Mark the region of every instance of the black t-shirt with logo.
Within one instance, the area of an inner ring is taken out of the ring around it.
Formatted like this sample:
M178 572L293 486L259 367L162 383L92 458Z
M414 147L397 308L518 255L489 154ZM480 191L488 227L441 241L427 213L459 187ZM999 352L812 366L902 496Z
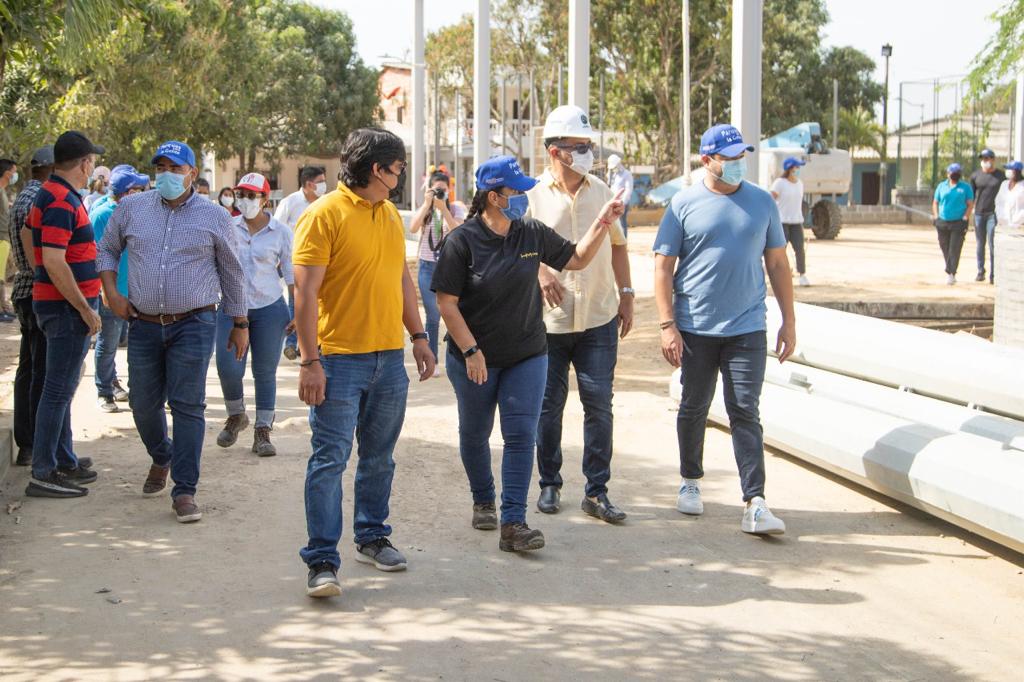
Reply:
M979 169L973 173L970 179L970 184L975 195L975 214L991 214L995 212L995 199L1001 185L1006 178L1004 172L997 169L990 173L986 173Z
M575 253L575 245L541 222L531 219L513 221L506 237L495 234L475 215L445 237L432 280L431 290L459 297L459 308L477 342L489 367L504 368L546 352L546 330L543 320L543 300L537 278L541 262L561 272ZM449 344L455 346L449 336Z

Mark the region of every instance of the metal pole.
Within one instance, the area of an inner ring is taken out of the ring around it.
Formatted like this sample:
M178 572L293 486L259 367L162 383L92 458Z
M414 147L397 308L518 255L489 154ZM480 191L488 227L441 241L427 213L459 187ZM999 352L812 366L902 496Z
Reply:
M600 122L599 145L599 161L603 163L605 154L604 149L605 111L605 72L603 68L599 74L599 112Z
M413 40L411 97L413 138L412 143L412 165L410 177L410 205L413 210L417 209L422 199L418 190L425 172L426 153L425 144L425 111L427 100L425 96L425 73L424 4L423 0L415 0L413 15Z
M757 148L761 134L761 84L763 0L733 0L731 117L733 125L739 129L744 139L755 146L755 151L747 154L747 172L746 179L756 184L759 180L759 158Z
M490 128L489 124L490 106L490 49L489 0L477 0L474 28L474 89L473 112L474 168L479 167L490 155Z
M529 76L529 100L528 138L529 146L528 154L530 165L530 172L531 176L536 177L537 175L534 133L534 123L536 112L536 107L537 99L536 95L534 71L531 69Z
M937 129L938 117L939 89L939 80L935 79L933 88L933 124L932 157L931 188L937 186L938 158L938 133Z
M839 119L839 80L834 78L833 81L833 113L832 148L838 149Z
M708 104L708 123L707 127L710 128L713 126L713 96L714 88L713 83L709 83Z
M523 92L522 88L523 78L521 73L517 73L516 90L516 97L517 105L514 114L514 135L516 142L517 156L523 157L523 140L524 136L523 131Z
M682 31L683 53L683 86L681 91L683 100L682 121L682 142L680 150L685 185L691 185L690 152L691 133L690 88L690 38L689 15L689 0L682 0Z
M435 168L439 167L442 163L441 148L441 117L440 94L440 90L436 74L433 80L434 92L434 100L435 128L434 132L435 144L435 157L434 162Z
M879 169L880 183L880 190L879 205L884 205L888 204L887 176L888 172L887 163L887 144L888 136L887 113L889 94L889 54L885 55L885 73L884 88L882 132L882 142L881 157Z
M922 168L924 148L923 146L924 130L924 114L925 106L923 102L920 106L920 125L918 133L919 141L916 189L921 190L923 187Z
M569 7L569 91L568 102L579 107L585 112L589 112L590 35L590 21L591 15L590 0L570 0Z
M557 88L558 91L556 101L558 106L562 106L563 102L562 95L563 97L563 66L559 65L558 67Z
M680 74L680 107L678 111L678 139L677 137L680 171L684 178L688 175L687 171L688 165L685 154L684 149L685 144L684 139L684 104L683 106L684 94L685 76Z
M453 147L453 165L452 169L453 191L453 200L458 201L458 193L461 187L459 173L460 175L461 134L461 93L456 89L454 100L455 110L455 125Z
M1011 119L1013 122L1014 129L1012 155L1015 160L1019 160L1024 159L1024 70L1017 76L1014 113Z
M504 75L500 81L499 88L500 86L500 110L501 122L500 126L501 136L500 143L501 153L504 154L507 149L506 141L507 137L507 125L506 106L507 80Z
M894 175L894 184L899 188L901 179L902 145L903 123L903 82L899 83L898 128L897 151L897 164Z

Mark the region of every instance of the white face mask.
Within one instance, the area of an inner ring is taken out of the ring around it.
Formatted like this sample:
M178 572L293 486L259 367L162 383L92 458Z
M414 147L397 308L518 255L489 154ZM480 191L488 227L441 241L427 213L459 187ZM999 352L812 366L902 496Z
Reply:
M988 171L992 169L993 167L993 162L989 161L981 161L981 166L983 170Z
M221 205L227 208L231 208L234 204L234 197L230 195L223 195L220 199Z
M316 183L314 193L315 191L315 195L319 197L324 195L327 190L327 186L326 182L320 182Z
M593 151L589 151L583 154L576 152L572 152L572 156L573 162L570 167L574 171L582 175L588 174L593 167L594 161L594 156Z
M11 176L9 183L12 185L17 183L19 179L19 175L18 172L14 172Z
M246 219L251 220L257 217L261 210L261 202L257 199L239 199L237 207L238 209Z

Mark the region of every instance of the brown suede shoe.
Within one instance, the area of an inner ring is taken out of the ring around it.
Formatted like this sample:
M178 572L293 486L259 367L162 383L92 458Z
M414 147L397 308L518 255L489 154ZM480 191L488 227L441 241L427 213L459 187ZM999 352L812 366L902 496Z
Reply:
M541 530L531 529L524 523L501 524L501 534L499 542L499 549L507 552L530 551L542 548L545 543Z
M193 495L180 495L173 499L172 507L176 515L176 518L179 523L187 523L199 521L203 515L195 503Z
M166 486L166 483L169 471L169 467L161 467L154 464L151 467L143 487L143 496L154 496L162 492Z

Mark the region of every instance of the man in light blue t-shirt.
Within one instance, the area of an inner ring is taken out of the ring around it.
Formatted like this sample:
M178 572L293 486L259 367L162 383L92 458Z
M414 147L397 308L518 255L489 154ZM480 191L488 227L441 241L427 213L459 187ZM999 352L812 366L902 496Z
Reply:
M954 285L968 224L968 218L974 203L974 192L970 185L962 179L962 169L960 164L954 163L947 166L947 181L943 181L936 189L933 198L932 215L945 265L945 271L947 275L946 285Z
M782 534L786 525L768 509L764 499L765 469L762 431L759 419L759 402L766 366L766 289L763 262L782 313L783 324L777 335L776 352L783 363L795 349L795 324L792 281L784 234L778 209L770 193L743 180L746 173L745 153L752 150L734 126L719 124L704 132L701 142L701 159L706 172L704 181L678 191L665 212L655 242L655 294L661 322L663 355L672 366L681 367L682 395L677 422L682 482L676 507L682 513L698 515L703 512L700 488L706 420L720 370L745 505L741 528L745 533Z

